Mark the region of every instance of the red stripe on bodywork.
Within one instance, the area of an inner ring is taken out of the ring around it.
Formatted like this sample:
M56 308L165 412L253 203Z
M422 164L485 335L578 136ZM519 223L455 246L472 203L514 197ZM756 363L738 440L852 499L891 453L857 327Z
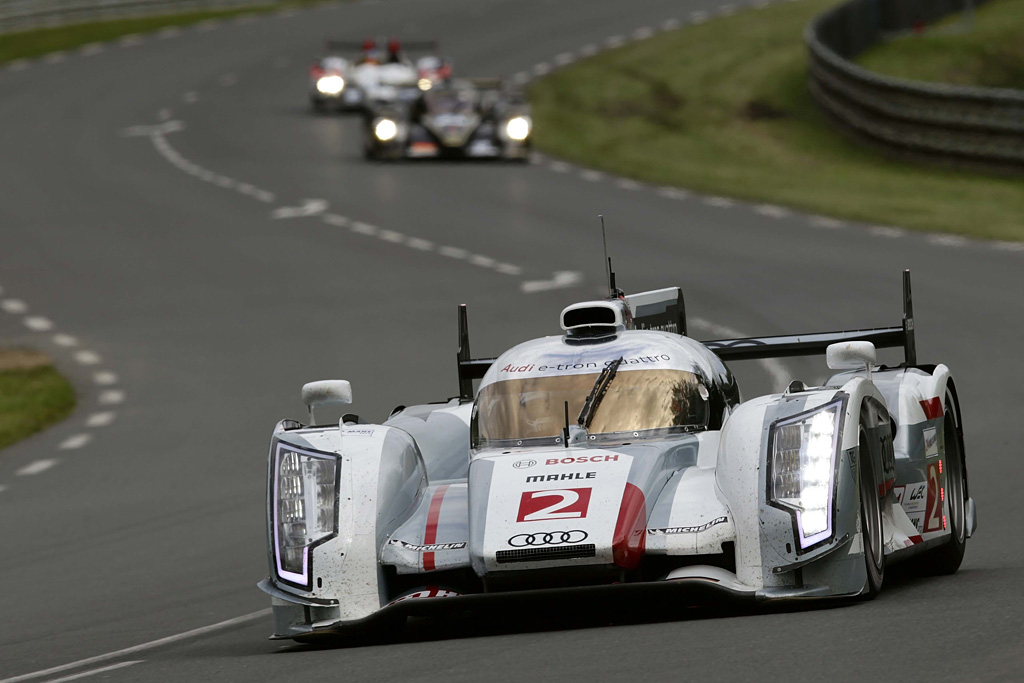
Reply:
M613 560L615 565L627 569L634 569L638 566L645 551L646 539L646 526L647 522L645 498L642 491L634 485L627 483L624 492L613 536Z
M430 545L436 542L438 523L443 499L447 490L450 485L442 485L434 492L429 508L424 539L424 545ZM425 571L430 571L435 569L435 559L433 551L423 552L423 567Z
M922 542L923 538L919 535L914 535L909 537L909 539L913 544L917 544Z
M878 485L879 497L883 497L887 492L893 488L895 482L895 478L892 478L881 484Z
M926 416L926 419L936 419L942 417L943 413L942 401L937 397L929 399L920 401L920 404Z

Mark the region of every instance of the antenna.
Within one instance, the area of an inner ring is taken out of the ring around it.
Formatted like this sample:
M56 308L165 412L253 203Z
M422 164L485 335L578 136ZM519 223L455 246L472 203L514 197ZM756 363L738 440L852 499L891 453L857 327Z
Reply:
M611 259L608 255L607 243L604 216L599 214L602 232L602 240L604 253L606 276L608 280L610 292L610 296L614 298L618 296L618 291L616 287L614 270L612 270Z

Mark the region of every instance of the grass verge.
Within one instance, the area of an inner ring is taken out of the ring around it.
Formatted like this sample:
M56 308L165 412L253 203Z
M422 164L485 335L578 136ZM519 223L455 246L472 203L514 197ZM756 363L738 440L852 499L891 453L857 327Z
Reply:
M890 160L839 133L813 103L806 86L806 58L801 35L810 18L833 4L835 0L807 0L745 11L599 54L537 82L529 89L535 122L535 144L541 151L588 166L658 184L683 186L699 192L781 204L811 212L860 221L1004 240L1024 240L1024 185L1019 177L1003 177Z
M318 4L318 0L293 0L269 5L261 5L221 10L202 11L100 21L37 29L0 35L0 63L17 59L35 57L53 52L69 50L89 44L109 41L126 35L148 33L165 27L193 25L204 21L228 18L246 14L262 14Z
M76 401L74 389L54 368L47 357L35 352L20 350L0 350L0 450L66 417L74 408Z
M886 75L928 81L1001 88L1024 89L1024 0L991 0L975 12L973 23L964 15L956 14L918 34L909 35L877 46L865 52L857 61L866 68Z

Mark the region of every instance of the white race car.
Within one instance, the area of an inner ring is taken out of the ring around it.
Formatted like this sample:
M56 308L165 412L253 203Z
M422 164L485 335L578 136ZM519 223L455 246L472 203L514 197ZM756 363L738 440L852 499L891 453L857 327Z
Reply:
M272 599L275 638L310 639L356 633L412 615L470 608L503 598L548 600L568 592L599 601L638 592L685 600L732 598L755 601L874 596L881 589L887 564L912 557L923 572L955 573L976 525L975 504L968 494L962 426L956 388L947 366L917 364L908 273L904 275L903 325L890 328L700 343L686 336L684 301L678 287L625 297L613 287L609 299L570 305L560 314L563 334L521 343L495 359L471 359L465 306L460 308L459 397L436 404L397 408L383 424L364 424L353 414L326 426L282 420L273 432L268 467L268 527L270 576L259 585ZM794 381L785 392L743 401L726 361L824 353L835 374L820 388ZM351 389L345 381L326 380L302 388L311 415L322 404L351 402ZM877 366L876 347L902 347L905 361L895 367Z
M360 44L334 41L328 41L328 49L332 54L313 63L309 71L309 95L312 106L319 111L331 109L348 111L361 110L372 105L393 103L405 96L415 97L451 76L451 66L448 61L433 55L420 56L414 61L407 56L409 51L435 50L437 46L434 42L403 45L395 40L389 40L386 51L378 48L375 40L367 40ZM351 58L341 57L340 53L358 49L357 56Z

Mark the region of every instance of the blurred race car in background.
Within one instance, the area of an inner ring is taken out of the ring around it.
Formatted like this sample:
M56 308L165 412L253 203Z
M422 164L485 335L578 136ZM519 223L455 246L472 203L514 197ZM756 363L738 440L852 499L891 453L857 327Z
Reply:
M511 89L501 79L453 79L438 84L409 101L397 100L385 105L379 104L369 109L364 137L364 156L369 159L436 158L483 158L527 161L531 147L532 122L529 106L521 94Z
M374 103L394 102L406 91L416 92L429 90L436 84L450 77L451 63L435 54L438 48L437 41L404 43L391 38L384 50L379 47L380 41L369 39L362 42L328 41L327 48L330 54L312 63L309 72L309 96L314 110L360 110ZM419 56L413 61L408 52L429 52ZM347 58L340 54L356 52L355 57Z

